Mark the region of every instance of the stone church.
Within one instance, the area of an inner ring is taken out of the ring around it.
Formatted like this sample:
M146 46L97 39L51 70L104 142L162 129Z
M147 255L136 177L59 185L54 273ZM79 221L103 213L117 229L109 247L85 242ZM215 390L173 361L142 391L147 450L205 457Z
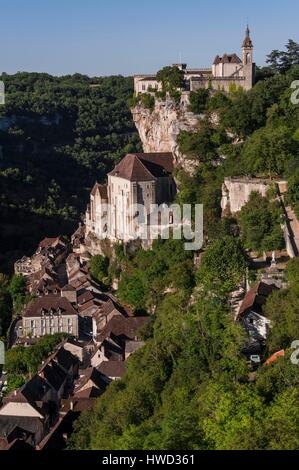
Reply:
M240 87L248 91L252 88L255 82L255 65L253 59L253 44L250 35L249 27L247 27L242 45L242 57L240 58L237 53L225 53L222 55L217 55L213 63L211 68L188 69L186 64L173 64L185 72L185 91L195 91L202 88L212 89L216 91L221 90L228 92L232 86ZM135 94L152 92L152 90L161 90L161 85L157 80L155 75L136 75L134 79Z
M113 242L118 241L129 242L137 239L141 224L143 229L147 226L152 209L152 205L170 204L174 199L176 194L176 185L172 174L174 166L172 153L143 153L141 154L127 154L108 176L108 185L103 185L96 183L91 193L89 205L87 209L85 222L86 228L85 238L91 234L100 239L107 239ZM138 204L138 211L135 209Z

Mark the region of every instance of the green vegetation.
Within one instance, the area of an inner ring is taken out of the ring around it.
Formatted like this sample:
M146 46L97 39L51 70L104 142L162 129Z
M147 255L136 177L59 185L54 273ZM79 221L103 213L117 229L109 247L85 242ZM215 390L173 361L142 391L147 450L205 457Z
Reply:
M299 380L298 367L291 363L289 353L270 366L259 369L255 383L249 382L247 365L240 352L244 339L240 327L234 322L226 304L215 291L213 297L202 296L190 307L187 293L180 289L175 293L164 296L157 309L151 335L147 340L144 348L132 356L128 364L128 371L124 379L111 385L108 392L98 400L94 411L83 414L75 425L75 431L69 447L73 449L162 450L263 450L294 450L298 448L298 415ZM272 335L272 342L269 352L277 351L281 338L282 318L289 306L280 304L284 310L276 309L275 296L268 306L276 314ZM290 330L285 342L288 349L294 336ZM285 434L290 434L289 440Z
M155 97L149 93L139 93L138 96L134 95L129 102L130 107L133 108L139 104L140 104L146 109L150 109L148 110L153 111L155 104Z
M28 379L30 374L35 374L42 363L54 349L57 345L69 336L65 334L57 334L52 336L45 336L39 339L36 344L30 347L25 347L19 346L9 350L6 353L6 363L5 367L8 373L8 388L7 393L23 385Z
M157 73L157 80L162 84L162 88L163 92L168 93L172 96L175 97L177 93L183 88L184 84L184 71L175 66L169 66L165 67Z
M109 283L108 277L109 259L103 256L99 255L92 257L90 265L90 270L91 274L95 280L103 284Z
M289 176L288 181L288 191L286 199L286 202L294 207L297 217L299 217L299 168L296 168L294 172Z
M60 233L70 234L76 225L87 204L90 190L96 180L100 181L105 179L107 174L126 152L141 150L140 142L128 105L128 101L133 92L133 79L119 76L103 78L91 78L77 74L72 76L56 77L47 74L27 73L19 73L15 75L1 74L0 79L4 81L6 90L6 105L0 108L0 145L2 149L0 156L0 263L2 271L10 268L13 261L27 253L31 254L40 239L46 236L57 236L57 226Z
M189 107L190 111L196 114L201 114L205 112L207 108L207 102L210 94L209 90L204 89L200 89L199 91L193 92L190 93L190 105Z
M123 267L118 293L120 300L130 304L138 311L146 309L153 312L165 295L166 289L192 289L194 284L193 263L193 254L185 252L183 242L174 240L158 240L154 242L153 249L150 251L139 250Z
M114 261L113 272L120 274L119 298L129 303L137 310L154 313L144 347L129 359L127 376L111 385L108 392L98 399L95 409L82 415L76 424L70 447L74 449L163 450L295 450L299 447L299 413L297 404L299 396L299 368L290 361L291 345L299 336L298 298L299 260L290 261L287 272L289 288L273 294L267 302L265 313L273 321L266 356L285 348L286 356L258 370L253 382L242 351L247 338L243 330L235 321L228 302L232 292L244 277L248 264L245 248L260 250L280 249L282 240L281 214L273 195L264 198L254 193L237 219L221 219L221 186L225 177L254 174L271 178L278 174L287 178L290 183L288 198L295 207L299 206L298 149L299 108L290 103L290 83L299 76L298 62L299 54L292 43L287 52L289 62L281 69L279 64L286 60L281 54L276 68L273 62L270 68L259 69L259 81L249 93L233 88L229 94L199 92L191 96L192 112L207 114L200 129L194 133L182 132L179 138L180 151L200 164L192 177L181 170L176 174L179 184L178 203L204 203L204 230L206 246L196 271L192 256L183 250L182 243L173 241L156 241L152 252L140 251L126 258L121 250ZM164 92L180 87L178 73L168 68L159 73ZM217 125L208 118L216 110L219 118Z
M197 278L198 284L202 286L207 293L215 293L221 296L227 297L245 278L246 270L248 264L246 255L243 246L238 238L228 237L224 237L224 238L217 240L208 247L202 258L200 268L197 274Z
M299 65L299 44L294 41L290 39L286 47L286 51L280 51L276 50L272 51L272 53L267 56L267 61L272 71L277 72L282 72L282 73L287 71L295 65Z
M271 202L257 193L252 193L249 201L242 209L239 216L239 221L241 229L241 233L244 244L247 249L260 253L264 251L273 251L282 249L284 245L283 234L281 229L282 219L282 212L279 204L277 201Z
M9 292L13 301L13 305L14 313L19 314L20 314L23 307L30 300L30 296L28 294L26 290L26 280L23 276L19 275L15 275L10 279Z
M4 338L6 334L8 328L12 317L12 300L9 291L9 279L5 275L0 273L0 338Z

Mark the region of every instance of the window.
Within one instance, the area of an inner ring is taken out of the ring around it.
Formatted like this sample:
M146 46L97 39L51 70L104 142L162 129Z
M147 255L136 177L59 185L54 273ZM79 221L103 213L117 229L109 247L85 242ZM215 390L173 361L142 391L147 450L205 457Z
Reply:
M144 84L142 84L142 91L146 91L146 85Z

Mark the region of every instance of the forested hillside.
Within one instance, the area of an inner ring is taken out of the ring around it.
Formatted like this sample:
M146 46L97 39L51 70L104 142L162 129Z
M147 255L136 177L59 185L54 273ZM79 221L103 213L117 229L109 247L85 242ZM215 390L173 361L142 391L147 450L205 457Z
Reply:
M227 96L220 91L212 96L201 91L191 96L192 111L206 114L206 119L197 133L182 133L179 140L182 152L200 163L193 178L182 172L177 173L180 189L178 202L204 203L206 246L197 273L189 254L178 241L156 242L151 253L139 252L127 259L119 256L117 269L121 276L119 296L139 310L154 311L151 327L144 334L146 345L128 361L128 371L124 379L112 384L91 413L84 413L76 424L70 448L81 449L243 450L265 449L282 450L299 448L299 367L290 361L292 341L299 339L298 292L299 264L297 259L290 262L286 272L288 287L270 296L265 311L273 325L265 353L266 358L284 348L287 354L269 366L260 367L255 376L251 374L242 352L246 338L244 332L234 318L227 299L243 278L250 264L247 250L281 249L281 214L271 195L264 198L254 195L237 220L221 219L221 186L225 176L247 175L287 177L289 184L289 201L299 211L299 106L291 103L291 83L299 77L299 46L290 41L287 52L274 51L269 57L269 67L259 71L259 81L249 93L234 89ZM209 115L217 110L219 125L212 124Z
M6 105L0 107L0 271L7 270L18 257L31 252L42 237L69 234L78 223L81 215L85 210L90 189L96 180L104 179L107 173L126 152L140 149L139 138L133 123L128 103L133 91L133 79L119 76L93 79L79 74L71 76L55 77L46 74L28 73L20 73L11 76L4 73L0 78L5 82L6 94Z

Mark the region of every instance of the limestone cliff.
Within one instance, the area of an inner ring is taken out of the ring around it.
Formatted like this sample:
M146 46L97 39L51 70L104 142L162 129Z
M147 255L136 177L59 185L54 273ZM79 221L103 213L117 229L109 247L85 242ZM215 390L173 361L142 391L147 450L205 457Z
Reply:
M164 101L156 99L154 110L145 109L141 104L132 109L133 118L142 142L144 152L173 152L177 165L183 168L191 175L196 167L196 162L188 158L180 153L177 142L177 138L181 131L192 131L197 129L200 124L200 116L194 114L188 111L188 95L183 94L180 103L176 104L173 100L167 99Z
M232 214L233 215L238 213L242 208L249 201L251 193L256 192L260 194L264 197L266 196L268 189L272 186L273 182L269 180L257 178L252 179L248 178L244 178L226 178L223 185L222 190L222 200L221 204L224 215Z

